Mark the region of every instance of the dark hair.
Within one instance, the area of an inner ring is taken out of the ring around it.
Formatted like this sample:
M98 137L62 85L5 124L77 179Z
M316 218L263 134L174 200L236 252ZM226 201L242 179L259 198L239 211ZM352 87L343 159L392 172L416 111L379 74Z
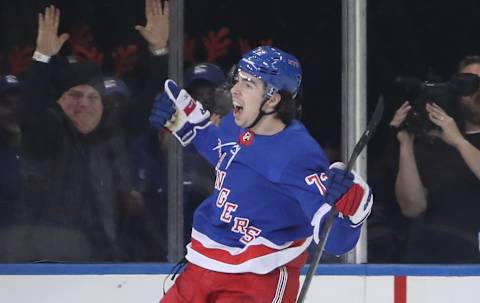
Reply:
M291 93L284 91L279 91L281 98L280 103L276 106L277 116L284 124L288 125L296 118L298 117L299 113L299 107L296 99L293 98Z
M470 55L465 57L459 62L458 69L459 73L460 72L466 67L473 64L479 64L480 66L480 56L478 55Z

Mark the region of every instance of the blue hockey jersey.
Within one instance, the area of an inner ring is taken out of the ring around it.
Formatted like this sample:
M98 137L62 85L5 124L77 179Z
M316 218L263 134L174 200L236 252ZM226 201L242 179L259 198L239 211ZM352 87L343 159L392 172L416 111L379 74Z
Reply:
M323 199L324 192L320 184L313 182L312 176L317 177L327 169L329 164L324 152L300 122L296 121L277 134L269 136L255 134L236 125L232 113L223 118L220 127L212 125L205 129L198 131L193 142L198 151L216 167L215 192L198 207L194 215L191 243L187 245L187 260L197 265L214 271L230 273L239 273L248 272L264 274L293 260L304 252L312 241L314 228L317 232L323 224L331 208ZM358 240L360 228L354 228L338 216L334 223L325 249L334 254L342 254L352 249Z

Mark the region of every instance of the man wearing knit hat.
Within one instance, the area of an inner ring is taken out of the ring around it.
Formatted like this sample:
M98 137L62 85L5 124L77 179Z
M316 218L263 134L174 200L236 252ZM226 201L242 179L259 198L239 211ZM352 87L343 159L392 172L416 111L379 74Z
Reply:
M10 237L1 240L6 244L0 251L0 257L7 261L28 262L44 260L82 262L126 260L125 249L121 244L121 215L126 207L131 190L128 167L123 137L116 126L105 122L108 113L102 102L103 82L98 68L93 63L61 62L57 55L69 34L57 35L61 11L50 5L38 17L37 47L33 57L33 61L25 78L23 94L18 107L19 120L22 133L22 186L17 216Z
M31 262L35 261L74 262L154 261L164 260L164 241L153 242L147 222L145 205L142 195L132 184L125 144L125 135L115 116L118 110L117 106L109 102L112 95L125 92L125 88L117 90L102 78L99 69L95 64L62 59L58 54L69 34L58 34L60 11L52 5L38 15L37 44L32 63L22 85L24 92L18 107L19 120L22 133L22 185L17 214L9 233L0 233L0 260L6 262ZM166 1L162 6L159 0L145 0L146 26L137 25L135 28L148 44L150 51L148 84L142 90L142 100L148 100L147 105L131 101L134 107L130 113L136 112L148 114L151 103L159 89L155 83L163 83L168 62L167 53L169 7ZM144 124L149 123L142 117Z
M87 134L96 129L101 120L104 108L103 107L102 98L103 88L99 68L93 63L83 62L81 63L69 63L60 69L55 81L55 89L59 97L57 101L65 114L69 118L80 133Z

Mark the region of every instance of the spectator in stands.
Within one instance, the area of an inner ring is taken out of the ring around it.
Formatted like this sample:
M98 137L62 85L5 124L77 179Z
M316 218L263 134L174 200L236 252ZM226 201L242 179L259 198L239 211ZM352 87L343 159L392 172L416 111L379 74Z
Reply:
M199 63L188 68L185 72L185 78L184 82L186 89L195 99L203 104L205 108L212 113L211 120L216 124L218 124L221 118L232 110L232 105L231 96L229 90L226 86L226 76L222 69L217 65L210 63Z
M395 187L396 197L404 216L417 219L411 232L406 257L406 262L425 263L478 263L480 259L479 245L480 225L477 215L480 210L479 198L480 194L480 93L478 77L480 73L480 56L471 56L461 60L459 73L468 73L476 79L470 92L460 94L458 101L461 113L460 118L456 120L433 100L424 106L429 120L434 126L425 137L420 137L402 127L412 109L412 105L407 101L402 104L395 113L390 125L398 130L396 136L399 143L399 165Z
M33 61L25 78L23 96L19 103L18 113L22 136L22 186L16 223L4 242L2 258L7 261L40 261L44 260L63 261L108 261L129 260L121 244L119 231L123 212L144 208L142 202L132 193L123 138L116 125L108 123L110 111L104 106L103 99L104 87L98 67L92 63L69 63L56 56L68 38L68 34L57 35L61 12L53 6L49 6L38 17L38 30L36 50L33 56Z

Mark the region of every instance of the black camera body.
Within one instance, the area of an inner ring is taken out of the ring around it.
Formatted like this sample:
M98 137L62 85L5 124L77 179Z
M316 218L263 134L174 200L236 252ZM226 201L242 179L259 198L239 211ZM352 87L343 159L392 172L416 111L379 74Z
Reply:
M438 127L430 121L428 117L428 114L425 108L427 103L434 102L444 109L447 113L452 114L456 108L452 108L455 103L455 96L451 91L447 83L439 82L440 83L428 82L423 82L420 86L419 93L414 98L411 103L412 108L409 112L407 117L404 122L403 127L405 129L409 132L419 135L425 135L431 130Z
M413 96L411 104L412 108L404 122L402 127L411 133L418 135L424 135L433 129L439 128L429 120L428 114L425 108L427 103L435 102L437 104L450 115L455 118L457 115L459 103L458 101L460 97L473 95L480 88L480 79L477 75L468 73L460 73L455 75L447 82L434 82L417 80L413 78L406 78L400 79L396 82L402 83L404 88Z

